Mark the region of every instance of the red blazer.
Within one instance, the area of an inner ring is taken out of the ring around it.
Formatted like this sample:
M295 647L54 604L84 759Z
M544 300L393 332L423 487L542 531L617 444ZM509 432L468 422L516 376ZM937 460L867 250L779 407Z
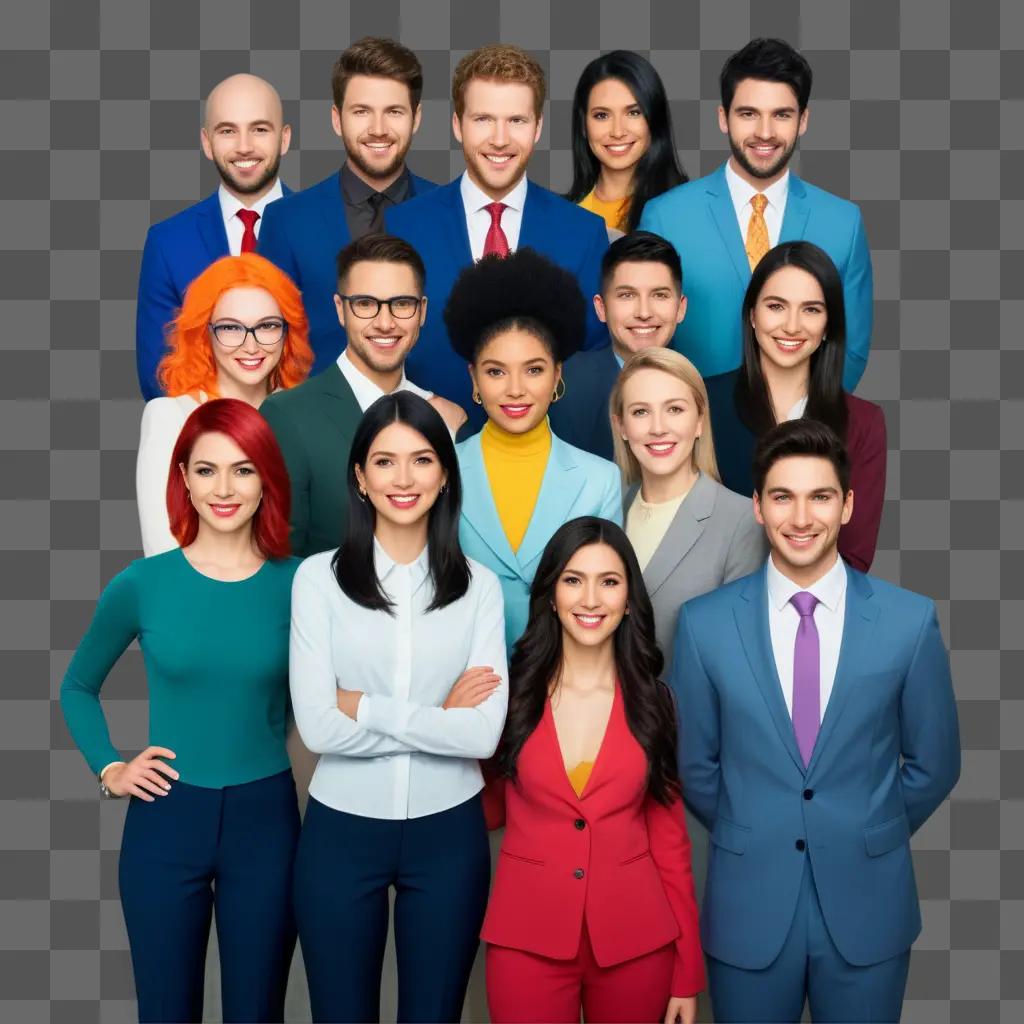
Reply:
M596 961L602 966L613 966L675 942L676 956L671 992L675 996L691 996L705 988L704 969L690 859L691 848L680 799L667 808L646 795L647 758L629 729L620 692L617 686L609 723L590 778L580 798L567 777L549 702L545 702L543 719L525 743L518 758L516 781L501 779L488 782L483 797L489 828L506 827L481 937L488 943L529 951L552 959L569 960L577 954L585 919Z

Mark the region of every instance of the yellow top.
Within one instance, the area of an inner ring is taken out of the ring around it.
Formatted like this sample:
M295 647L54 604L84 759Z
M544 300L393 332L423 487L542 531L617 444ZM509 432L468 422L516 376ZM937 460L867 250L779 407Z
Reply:
M626 515L626 534L633 547L641 570L645 570L665 536L687 494L659 503L650 503L643 500L639 490Z
M625 223L629 212L630 196L620 200L605 201L597 198L593 189L578 205L602 217L605 221L607 227L612 229L625 230Z
M481 451L491 490L500 521L512 550L517 551L525 536L539 495L551 448L551 434L546 418L522 435L508 433L489 420L481 432Z
M582 797L584 791L594 766L594 762L590 761L582 761L572 769L567 771L568 778L572 786L578 797Z

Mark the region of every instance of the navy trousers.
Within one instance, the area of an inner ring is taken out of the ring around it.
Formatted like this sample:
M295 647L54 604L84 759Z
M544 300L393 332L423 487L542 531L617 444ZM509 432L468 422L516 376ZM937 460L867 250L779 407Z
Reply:
M379 1022L381 974L388 927L388 889L394 885L399 1024L459 1021L488 897L490 856L480 797L476 796L452 809L419 818L402 820L375 819L337 811L309 798L296 860L295 905L314 1022Z
M806 865L793 923L778 958L763 970L745 970L707 956L710 994L715 1018L721 1024L787 1024L800 1020L806 1001L809 1005L812 1020L817 1024L899 1024L910 958L910 950L877 964L855 967L842 958L830 937L815 888L810 862Z
M290 770L246 784L216 790L173 781L169 794L150 803L132 797L127 813L120 859L120 891L131 951L141 1023L202 1021L205 960L212 912L215 907L221 969L223 1020L227 1022L280 1022L295 937L291 892L294 857L300 826L296 795Z

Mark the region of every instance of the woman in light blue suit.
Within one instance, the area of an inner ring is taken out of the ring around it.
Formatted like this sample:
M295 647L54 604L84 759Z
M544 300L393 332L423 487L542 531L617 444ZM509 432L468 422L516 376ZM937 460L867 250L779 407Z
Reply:
M530 586L542 551L557 528L570 519L590 514L622 524L621 474L613 463L566 444L551 432L547 419L548 407L565 393L560 366L582 345L586 323L586 304L573 275L527 247L505 258L487 257L462 271L451 292L444 316L452 347L469 365L474 401L482 406L488 420L482 430L457 446L463 488L460 540L465 553L497 573L504 593L507 644L511 647L526 627Z

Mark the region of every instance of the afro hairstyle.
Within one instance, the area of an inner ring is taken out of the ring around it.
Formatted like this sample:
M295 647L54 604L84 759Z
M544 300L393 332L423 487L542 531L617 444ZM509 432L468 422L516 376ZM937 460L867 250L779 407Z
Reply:
M535 334L548 348L556 362L562 362L582 347L586 326L586 303L574 275L530 248L522 248L506 257L488 256L464 269L456 279L443 312L453 350L469 363L474 363L481 349L497 334L510 329L520 329Z

